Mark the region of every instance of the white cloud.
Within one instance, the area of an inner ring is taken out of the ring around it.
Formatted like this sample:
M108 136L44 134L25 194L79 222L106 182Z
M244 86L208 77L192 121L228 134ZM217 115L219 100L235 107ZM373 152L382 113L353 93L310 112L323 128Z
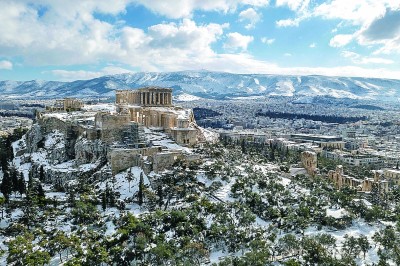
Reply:
M358 64L385 64L385 65L389 64L393 64L395 62L392 60L378 57L374 57L362 56L361 55L354 52L348 51L343 51L341 54L342 57L350 59L353 63Z
M227 12L236 10L238 6L246 6L261 7L269 5L269 0L200 0L177 0L173 1L159 0L134 0L134 2L142 5L156 13L167 17L176 19L181 18L187 18L192 16L193 11L197 10L208 11L217 11L227 13Z
M365 76L399 78L400 73L383 69L369 69L348 66L335 68L283 68L265 61L257 60L246 52L249 44L254 40L254 36L248 36L235 32L226 35L224 47L230 52L239 51L235 54L216 53L211 47L223 37L229 24L204 23L199 24L189 18L171 23L162 23L141 29L127 26L122 22L114 23L102 21L94 13L108 14L115 17L124 12L127 5L133 1L125 0L114 1L112 6L108 0L89 1L73 0L68 1L38 0L34 2L26 0L0 0L2 7L0 11L0 20L2 24L0 28L0 58L22 58L22 64L33 66L41 65L54 66L53 75L59 78L71 80L95 77L107 74L120 73L126 70L115 67L109 67L96 71L67 71L58 66L85 64L94 64L108 62L143 71L173 71L187 69L206 69L239 73L304 74L351 76ZM152 10L166 16L184 17L192 14L193 10L228 12L240 7L256 9L269 3L265 0L208 0L202 1L188 0L166 1L154 0L142 5L152 5ZM393 52L399 45L400 39L394 38L386 41L380 53ZM305 10L294 23L298 23L308 14ZM378 62L380 57L368 57L369 62ZM363 32L353 35L356 40L360 41ZM12 62L3 64L4 68L12 69ZM273 39L265 38L263 42L267 44L272 43ZM170 5L162 10L163 3ZM341 44L340 40L334 40L335 44Z
M39 0L33 4L22 1L3 1L0 11L0 19L2 23L0 30L0 56L14 57L21 57L24 65L36 66L41 65L64 65L95 64L100 62L121 63L149 71L168 69L178 61L186 62L197 57L205 57L214 55L211 45L221 37L225 28L229 27L229 24L206 24L198 25L190 19L185 19L178 23L163 23L151 26L147 29L142 29L126 26L120 23L112 24L99 20L93 16L93 12L106 12L114 14L124 11L126 1L119 1L108 11L103 5L107 0L89 2L74 0L75 6L71 7L67 4L48 0ZM37 3L44 10L44 14L39 15Z
M265 44L270 45L275 42L275 39L274 38L270 39L269 39L266 37L262 37L261 40L261 42Z
M252 74L256 73L263 74L290 75L317 75L332 76L355 77L363 77L392 78L397 79L400 75L400 71L393 71L382 68L366 68L355 66L325 67L299 67L285 68L268 62L255 59L254 57L246 53L239 53L237 54L216 54L213 56L205 58L198 58L184 62L179 61L164 70L169 71L173 71L185 69L191 69L195 70L206 69L213 71L223 71L233 73L243 73ZM69 73L59 70L53 74L61 75L62 74L69 80L75 80L78 74L81 78L86 77L97 77L98 75L102 75L101 71L97 72L78 71Z
M373 45L377 45L381 47L375 51L374 54L389 54L396 53L400 54L400 5L398 9L387 9L384 15L374 20L368 25L364 25L362 29L358 33L358 40L359 44L368 46Z
M352 34L339 34L335 36L330 40L330 41L329 45L333 47L342 47L346 45L352 41L354 37Z
M239 49L243 50L247 50L248 45L254 40L253 36L251 36L243 35L237 32L232 32L234 33L229 33L228 32L226 41L224 44L224 48L228 50L235 50Z
M289 57L293 56L292 55L291 53L284 53L284 56Z
M276 25L279 27L298 27L301 21L302 21L308 18L309 16L306 14L299 17L292 19L285 19L276 21Z
M118 67L112 66L108 66L103 68L99 71L93 71L79 70L73 71L57 69L56 70L52 70L49 72L60 80L67 81L80 80L84 80L91 79L99 77L106 75L111 75L125 73L132 73L133 71L126 69Z
M12 62L5 60L1 60L0 63L0 69L8 70L12 70L13 66Z
M296 11L303 11L309 6L310 0L277 0L276 2L276 6L280 7L281 6L288 6L291 10Z
M320 16L326 19L340 19L351 22L356 25L362 25L366 22L371 21L385 13L386 6L389 1L385 0L376 1L374 0L354 0L350 1L346 0L335 0L323 3L315 8L313 11L313 16Z
M311 0L277 0L275 5L279 7L286 6L297 14L295 18L282 19L275 22L278 27L298 27L301 21L302 21L310 17L309 10L308 12L310 1Z
M316 43L312 43L308 46L311 48L315 48L316 47Z
M340 32L340 28L345 25L358 28L352 33L354 39L362 46L381 46L372 54L387 54L400 53L400 2L397 0L351 0L336 0L326 1L320 4L310 5L310 1L292 0L276 0L276 6L286 6L297 14L294 18L283 19L276 22L277 27L297 27L303 20L314 17L330 20L341 20L338 26L332 30L332 33ZM338 34L330 41L330 45L334 47L341 47L350 42L350 34Z
M95 62L101 59L107 58L111 58L119 48L119 44L114 41L115 28L110 24L94 18L92 12L105 12L110 13L123 12L122 6L118 4L123 1L117 1L109 11L102 6L106 1L96 1L97 6L94 6L93 2L89 2L85 5L83 1L69 1L68 4L58 1L49 1L39 0L33 4L22 1L3 1L0 13L0 19L2 23L0 30L0 55L17 56L23 57L25 64L34 65L61 64L79 64ZM38 6L44 10L43 14L39 15Z
M258 14L256 10L252 8L247 8L249 9L244 10L239 13L239 21L244 22L249 22L245 27L246 29L250 29L254 28L257 23L261 20L261 16Z

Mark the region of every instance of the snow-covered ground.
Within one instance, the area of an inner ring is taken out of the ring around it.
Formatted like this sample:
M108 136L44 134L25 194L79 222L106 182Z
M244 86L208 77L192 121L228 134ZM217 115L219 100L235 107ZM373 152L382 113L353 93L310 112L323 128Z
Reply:
M181 94L180 94L174 97L175 100L183 102L187 102L192 101L201 100L202 98L200 97L185 93Z
M115 113L116 111L116 107L114 103L99 103L95 104L88 104L84 105L82 109L86 111L95 112L102 112L100 111Z

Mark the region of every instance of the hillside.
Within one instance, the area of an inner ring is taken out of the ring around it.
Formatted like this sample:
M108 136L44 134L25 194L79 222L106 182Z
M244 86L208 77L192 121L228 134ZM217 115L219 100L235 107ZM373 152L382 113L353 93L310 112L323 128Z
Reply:
M82 98L93 97L114 97L114 89L126 89L147 86L155 86L172 87L176 96L183 95L182 100L188 100L199 99L197 97L223 99L235 97L261 96L288 96L303 97L326 96L337 98L342 98L391 101L398 101L400 97L400 80L393 80L385 79L314 76L294 76L251 74L238 74L204 71L183 71L181 72L167 72L163 73L151 72L140 72L105 76L89 80L79 80L71 82L43 81L36 80L30 81L0 81L0 92L1 98L43 98L66 97L78 97Z

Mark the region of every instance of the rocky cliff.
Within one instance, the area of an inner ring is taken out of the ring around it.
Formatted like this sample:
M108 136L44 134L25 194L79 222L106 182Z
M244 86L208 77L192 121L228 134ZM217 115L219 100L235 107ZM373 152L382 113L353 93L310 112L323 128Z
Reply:
M13 146L15 155L14 164L16 168L23 172L26 178L30 175L36 178L44 178L44 180L60 186L64 186L66 181L75 179L79 177L90 177L104 165L107 161L107 149L105 144L100 140L90 140L79 135L72 124L56 119L42 119L32 126L32 127L20 141L15 142ZM43 168L43 176L40 176Z

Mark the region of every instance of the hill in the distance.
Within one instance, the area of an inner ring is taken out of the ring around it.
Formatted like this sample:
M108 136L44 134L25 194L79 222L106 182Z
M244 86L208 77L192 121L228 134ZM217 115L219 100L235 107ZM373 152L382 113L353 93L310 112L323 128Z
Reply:
M182 99L198 99L196 97L221 99L254 96L294 96L303 97L326 96L336 98L342 98L390 101L400 101L400 80L369 78L316 76L296 76L253 74L234 74L221 72L199 71L183 71L181 72L140 72L105 76L89 80L79 80L71 82L43 81L0 81L0 98L49 98L78 97L82 98L91 97L113 97L115 89L124 89L137 88L145 86L154 86L173 87L175 96L181 96Z

